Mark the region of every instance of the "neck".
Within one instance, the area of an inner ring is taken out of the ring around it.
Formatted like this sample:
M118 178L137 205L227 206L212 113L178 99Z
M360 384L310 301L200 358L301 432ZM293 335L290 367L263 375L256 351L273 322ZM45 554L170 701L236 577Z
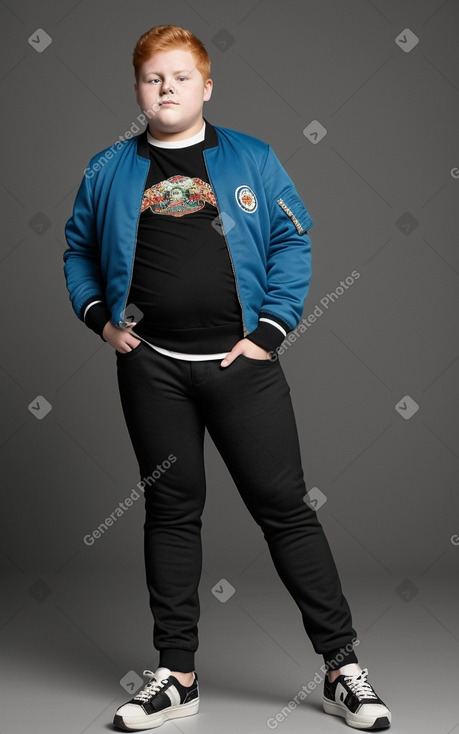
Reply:
M181 140L185 140L195 135L201 131L204 125L204 120L202 116L190 127L183 131L167 132L156 129L152 127L151 122L149 125L149 132L151 136L157 140L167 142L172 142Z
M147 137L148 143L156 147L163 148L181 148L193 145L202 142L205 138L206 123L204 121L200 130L195 134L186 138L161 140L152 136L147 129Z

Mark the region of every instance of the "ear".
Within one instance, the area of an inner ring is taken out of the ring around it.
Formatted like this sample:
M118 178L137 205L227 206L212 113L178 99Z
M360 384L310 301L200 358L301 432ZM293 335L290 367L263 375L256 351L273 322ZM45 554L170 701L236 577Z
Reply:
M204 92L203 101L209 101L211 97L213 88L213 83L212 79L208 78L204 84Z
M137 104L140 105L139 99L139 95L137 82L135 82L134 85L134 87L136 99Z

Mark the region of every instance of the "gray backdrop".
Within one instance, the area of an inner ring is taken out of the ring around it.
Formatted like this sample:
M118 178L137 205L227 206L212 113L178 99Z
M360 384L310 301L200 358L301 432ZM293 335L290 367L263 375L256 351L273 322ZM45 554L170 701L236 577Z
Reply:
M3 231L1 269L3 325L0 367L3 413L1 440L2 499L0 656L3 675L0 711L0 734L39 732L93 733L109 730L114 710L139 687L143 669L157 666L143 567L143 500L138 500L91 546L83 541L136 488L137 466L119 405L114 351L74 317L65 287L62 254L66 246L63 230L89 157L122 137L139 114L133 91L132 50L139 36L156 23L177 23L201 37L212 58L213 97L203 110L208 120L269 141L296 184L312 216L313 277L304 313L309 328L281 357L295 404L307 485L332 548L359 637L359 663L369 668L371 682L393 711L393 732L459 732L456 667L458 654L457 573L459 547L457 410L459 357L456 315L459 279L457 216L459 181L457 0L263 0L169 2L106 0L8 0L0 3L2 44L2 166L0 175ZM276 574L261 531L248 514L217 451L209 440L206 445L208 488L203 530L204 564L200 593L202 610L197 667L201 683L200 715L164 725L172 732L270 732L275 714L284 710L276 725L280 732L338 732L345 723L321 713L321 684L297 707L285 710L294 695L320 672L322 658L313 652L296 607ZM236 590L223 604L214 587Z

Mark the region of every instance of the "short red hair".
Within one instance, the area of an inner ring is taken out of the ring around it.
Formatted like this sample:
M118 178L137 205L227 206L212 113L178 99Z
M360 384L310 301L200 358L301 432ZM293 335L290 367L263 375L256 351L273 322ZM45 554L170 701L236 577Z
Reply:
M203 44L193 33L179 26L173 25L158 25L153 27L139 38L133 53L133 63L137 83L141 66L156 53L162 51L167 51L179 48L190 51L193 55L195 61L196 67L202 75L204 83L210 76L210 71L211 63L210 58Z

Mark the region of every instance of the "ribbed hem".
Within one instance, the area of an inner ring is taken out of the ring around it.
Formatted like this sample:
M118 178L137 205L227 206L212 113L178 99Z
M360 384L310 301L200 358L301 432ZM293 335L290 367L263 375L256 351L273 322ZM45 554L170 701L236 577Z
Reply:
M347 651L345 648L350 646L351 642L348 645L323 653L324 663L327 667L327 670L336 670L349 663L358 663L358 659L353 647L351 651Z
M145 340L160 347L174 351L187 352L193 354L205 354L227 352L242 338L242 322L235 322L212 326L187 329L159 328L144 318L142 318L135 327L135 332Z
M195 670L195 652L173 648L160 649L159 667L166 667L171 670L175 670L179 672L191 672Z

